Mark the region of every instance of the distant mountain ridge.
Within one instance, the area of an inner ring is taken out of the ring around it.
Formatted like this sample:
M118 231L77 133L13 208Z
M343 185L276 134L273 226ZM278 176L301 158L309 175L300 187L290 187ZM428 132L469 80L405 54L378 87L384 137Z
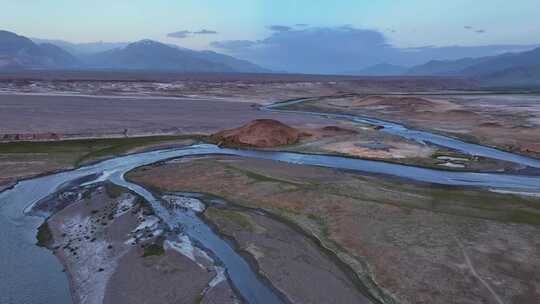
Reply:
M407 70L407 68L402 66L395 65L384 63L378 64L356 71L347 71L343 74L350 75L375 76L396 76L404 74Z
M30 39L11 32L0 30L0 70L23 69L69 69L84 70L88 69L123 70L146 70L176 72L215 73L270 73L270 71L250 62L212 51L198 51L149 40L143 40L132 43L110 43L102 42L77 44L59 40ZM475 58L464 58L456 60L436 60L412 67L404 67L386 63L382 63L358 70L346 71L341 74L350 75L375 76L453 76L476 80L485 85L502 86L506 85L515 86L540 85L540 47L528 51Z
M539 65L525 66L519 66L505 69L498 71L482 76L481 80L484 84L494 86L501 86L499 87L512 86L516 87L525 86L540 86L540 63Z
M436 60L430 61L422 65L412 67L405 72L406 75L417 76L424 76L428 75L433 76L456 76L460 75L462 70L466 68L474 65L479 64L487 60L492 57L482 57L480 58L466 58L455 60Z
M270 71L248 61L242 60L226 55L211 51L199 51L173 46L150 40L143 40L132 43L99 43L75 44L60 40L31 39L6 31L0 31L0 70L4 69L69 69L146 70L175 72L214 73L266 73Z
M404 75L427 76L456 76L474 79L478 80L488 85L539 85L540 83L540 48L536 48L532 50L518 53L506 53L501 55L477 58L467 58L458 60L444 61L431 61L423 65L417 66L408 70Z
M6 31L0 31L0 69L16 69L39 68L71 68L80 64L80 61L74 56L62 49L54 45L46 43L42 44L37 44L25 37Z
M518 53L509 53L489 58L489 59L474 65L468 67L462 70L462 75L473 76L483 76L502 71L502 70L520 67L527 67L536 65L540 65L540 48L537 48L530 51Z
M46 43L55 45L63 49L76 56L86 55L93 54L127 46L130 42L101 42L103 41L96 42L78 43L74 43L62 40L45 39L33 38L29 38L33 41L38 44Z
M129 44L125 47L89 55L83 58L89 68L95 68L121 69L146 70L159 70L185 72L219 72L232 73L236 72L247 73L264 73L269 71L247 61L210 51L199 51L173 46L150 40L142 40Z
M234 72L234 69L223 64L212 62L198 58L181 49L176 48L157 42L149 40L143 40L138 42L132 43L125 47L99 53L88 56L85 61L90 68L107 69L149 70L161 70L185 72Z
M199 51L187 50L195 56L201 59L207 60L216 63L221 63L231 67L237 72L250 73L267 73L272 71L263 68L257 65L246 60L238 59L234 57L208 50L204 51Z
M481 84L489 86L540 86L540 48L536 48L528 51L475 58L465 58L454 60L433 60L421 65L414 66L409 68L388 64L378 64L356 71L343 73L364 76L427 76L460 77L479 81Z

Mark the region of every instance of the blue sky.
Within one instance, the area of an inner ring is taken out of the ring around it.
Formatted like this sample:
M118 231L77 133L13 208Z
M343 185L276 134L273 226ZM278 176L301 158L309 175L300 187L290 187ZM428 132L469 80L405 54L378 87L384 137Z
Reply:
M349 69L359 69L373 64L386 63L409 66L435 59L450 59L491 55L512 51L520 51L537 46L540 42L540 6L536 0L332 0L115 0L0 0L0 29L9 30L28 37L65 40L73 42L91 42L95 41L124 42L151 39L195 49L213 49L252 61L275 70L287 69L292 71L333 73Z
M358 28L373 29L383 32L392 44L398 46L516 44L538 43L540 39L540 6L537 0L454 0L450 1L428 0L337 0L331 1L311 0L102 0L0 0L0 27L33 37L62 39L79 42L100 40L111 41L130 41L145 38L174 42L190 47L204 48L210 40L249 39L263 39L269 34L266 27L270 25L291 25L302 23L317 27L351 25ZM166 33L183 30L197 31L203 29L219 31L218 35L197 35L180 41L167 38ZM466 30L464 26L471 26L473 30ZM483 34L475 31L484 30Z

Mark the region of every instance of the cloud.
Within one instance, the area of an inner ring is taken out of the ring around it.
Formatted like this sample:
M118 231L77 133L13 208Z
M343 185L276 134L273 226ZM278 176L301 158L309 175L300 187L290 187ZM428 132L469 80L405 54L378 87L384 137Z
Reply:
M213 30L202 29L202 30L194 32L192 33L195 34L200 34L204 35L213 34L218 34L218 32Z
M241 52L246 50L255 45L256 45L257 42L252 41L248 40L229 40L225 41L215 41L210 44L212 47L220 49L227 50L233 52Z
M294 25L297 27L307 27L310 25L302 23L298 23Z
M193 35L208 35L217 34L218 32L213 30L203 29L202 30L196 31L182 30L175 32L174 32L167 34L167 37L181 39L187 38Z
M291 27L282 25L272 25L267 28L269 29L276 32L284 32L291 31L292 29Z
M181 39L186 38L191 34L191 31L183 30L179 31L170 33L167 34L168 37L173 38Z
M486 33L486 30L482 29L477 29L471 26L464 26L465 29L469 31L472 31L478 34L481 34Z
M516 48L523 51L531 49L536 46L496 45L472 47L453 46L445 47L429 46L413 48L401 48L391 45L383 33L375 30L357 28L350 26L342 26L338 27L312 27L282 31L273 31L267 38L260 40L244 40L218 41L211 43L211 46L224 52L240 58L252 61L273 70L306 73L340 73L359 70L372 65L384 63L407 66L422 64L431 60L449 60L467 57L479 57L499 54L511 50L516 51Z
M383 35L377 31L360 29L347 26L332 28L309 28L298 30L291 29L274 31L267 39L255 41L225 41L215 42L210 45L242 58L246 58L277 70L284 70L298 72L326 72L330 73L342 68L347 70L353 65L363 66L375 61L379 61L382 54L392 51Z

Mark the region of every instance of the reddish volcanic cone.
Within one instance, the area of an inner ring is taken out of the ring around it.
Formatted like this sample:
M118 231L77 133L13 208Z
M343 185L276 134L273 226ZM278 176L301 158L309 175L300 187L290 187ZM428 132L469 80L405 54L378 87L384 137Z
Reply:
M219 142L220 145L233 145L248 146L264 148L273 147L297 143L301 137L308 136L310 135L299 130L286 125L278 121L269 119L257 119L259 120L254 120L241 127L234 129L221 131L211 136L212 138Z

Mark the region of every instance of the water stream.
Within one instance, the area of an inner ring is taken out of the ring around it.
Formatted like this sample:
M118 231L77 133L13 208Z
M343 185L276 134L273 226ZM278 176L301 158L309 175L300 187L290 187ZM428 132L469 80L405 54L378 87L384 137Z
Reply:
M380 131L390 134L395 135L424 144L432 144L474 156L478 156L511 162L525 166L535 168L540 168L540 160L525 156L477 144L469 143L450 137L425 131L411 129L401 124L363 116L346 114L319 112L284 109L289 106L313 100L309 98L277 103L259 108L264 111L287 113L299 113L338 119L342 119L364 124L383 127Z
M25 214L34 204L59 190L63 185L88 176L98 176L97 181L109 181L130 189L148 200L162 219L172 227L181 224L189 237L211 252L224 264L235 287L249 303L279 303L281 299L267 286L261 282L245 260L196 216L185 213L172 213L161 206L159 200L151 193L142 187L126 181L123 177L126 172L138 167L169 159L187 156L217 154L270 160L305 165L318 166L392 176L416 181L443 185L480 187L503 192L519 192L531 194L540 194L540 176L529 176L499 173L455 172L423 168L376 161L364 160L333 156L250 150L223 149L214 145L202 144L179 149L169 149L122 156L73 170L36 178L19 182L15 187L0 193L0 236L3 242L0 253L0 303L34 304L39 303L71 303L71 297L66 276L58 260L48 251L35 245L36 228L42 223L43 219L31 216ZM466 143L455 139L422 131L411 130L398 124L349 115L306 112L306 114L321 115L384 126L383 131L418 141L439 145L470 154L513 162L529 167L540 168L540 160L535 159L478 145ZM289 112L293 110L280 110L274 105L263 108L268 111L282 111Z

